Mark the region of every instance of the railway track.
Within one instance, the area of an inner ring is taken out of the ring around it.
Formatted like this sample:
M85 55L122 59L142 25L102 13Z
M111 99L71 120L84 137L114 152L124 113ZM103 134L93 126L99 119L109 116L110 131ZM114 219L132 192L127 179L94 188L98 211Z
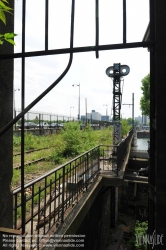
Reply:
M50 156L46 157L42 157L38 159L24 163L24 167L28 166L32 164L39 163L37 162L43 161L49 159ZM17 169L15 170L21 169L21 165L17 165L19 166L14 166L13 169Z
M26 154L29 154L35 152L48 149L55 147L56 146L49 146L51 147L46 147L37 149L33 149L28 151L23 152ZM14 156L12 157L17 156L21 155L21 152L19 152L12 155Z
M26 167L32 164L35 164L41 161L48 160L50 156L50 151L52 150L49 150L55 146L50 146L52 147L49 147L31 150L25 152L25 158L24 167ZM13 156L13 169L15 169L17 170L21 168L21 153L19 152L20 153L15 153ZM36 152L38 152L40 153L35 155Z

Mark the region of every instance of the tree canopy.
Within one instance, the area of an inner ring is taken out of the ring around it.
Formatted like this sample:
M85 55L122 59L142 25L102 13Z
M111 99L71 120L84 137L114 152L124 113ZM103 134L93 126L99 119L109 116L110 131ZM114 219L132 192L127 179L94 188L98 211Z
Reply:
M142 111L142 114L146 115L150 117L150 74L149 74L143 78L141 82L142 82L141 90L144 92L142 93L143 95L140 100L140 107Z

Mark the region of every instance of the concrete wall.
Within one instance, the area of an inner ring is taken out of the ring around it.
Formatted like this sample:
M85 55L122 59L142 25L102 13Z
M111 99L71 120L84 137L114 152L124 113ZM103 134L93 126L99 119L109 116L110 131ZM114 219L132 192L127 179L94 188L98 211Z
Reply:
M148 220L148 184L140 183L129 182L125 182L123 186L119 187L119 195L120 199L119 212L124 213L122 214L130 215L137 220Z
M111 204L111 187L104 189L101 190L87 214L84 220L78 230L76 234L81 234L86 235L85 240L85 245L84 249L89 250L104 250L106 242L110 227L110 220L111 216L110 214L111 208L110 210Z

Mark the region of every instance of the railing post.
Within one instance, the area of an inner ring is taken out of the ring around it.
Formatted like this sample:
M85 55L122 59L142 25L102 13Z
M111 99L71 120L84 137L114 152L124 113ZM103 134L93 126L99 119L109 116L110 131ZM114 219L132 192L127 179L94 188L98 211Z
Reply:
M98 170L100 170L100 144L98 147Z
M63 223L64 219L64 199L65 185L65 166L63 166L63 170L62 183L62 212L61 219L61 223Z
M87 160L86 158L86 169L85 174L86 188L86 192L87 190L87 178L86 177L89 172L88 168L89 162L88 156L89 158L88 152L86 155Z

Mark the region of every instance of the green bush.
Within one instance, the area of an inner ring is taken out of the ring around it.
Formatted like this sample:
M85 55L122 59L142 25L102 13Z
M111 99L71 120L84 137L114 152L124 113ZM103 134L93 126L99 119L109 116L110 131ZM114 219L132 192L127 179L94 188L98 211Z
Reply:
M65 129L62 133L62 137L65 142L66 143L64 153L63 151L64 156L75 156L81 153L82 153L82 140L81 136L82 132L80 129L79 123L75 122L70 122L65 124Z
M50 160L54 162L55 164L59 164L63 163L64 159L63 154L64 156L65 147L65 143L61 138L57 137L55 141L54 140L55 147L52 151L51 153Z
M30 133L25 133L25 140L24 138L25 143L24 146L25 144L25 149L29 150L30 149L34 149L38 147L38 142L39 138L36 136Z
M126 136L129 131L130 131L131 127L131 125L129 125L126 119L123 119L119 122L121 122L122 128L122 137Z
M17 136L13 136L13 146L17 147L21 145L21 137Z
M134 235L127 244L127 248L133 250L131 249L140 250L147 250L146 235L147 237L148 227L148 223L147 221L141 222L140 222L137 220L135 224L134 233Z

